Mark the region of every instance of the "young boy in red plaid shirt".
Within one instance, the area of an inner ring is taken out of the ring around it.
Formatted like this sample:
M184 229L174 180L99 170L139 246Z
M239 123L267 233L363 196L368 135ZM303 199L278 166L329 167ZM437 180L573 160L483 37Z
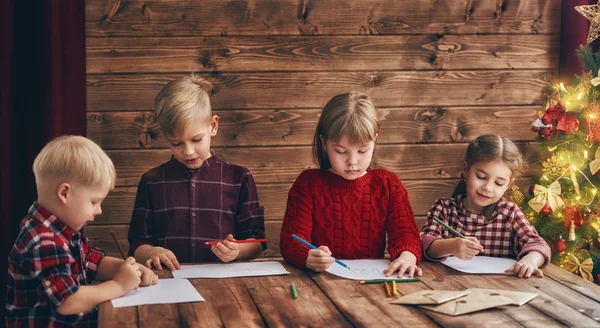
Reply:
M139 286L155 284L158 278L151 270L136 264L133 258L124 260L106 256L99 250L89 246L87 238L82 235L81 230L85 224L101 213L101 202L114 187L116 175L113 163L97 144L81 136L64 136L54 140L44 147L35 160L33 168L35 176L38 198L33 204L21 224L21 230L9 255L5 322L7 327L31 327L96 326L97 314L97 304L120 296ZM89 284L95 279L104 282L94 285Z
M530 225L525 215L518 205L504 199L503 195L523 169L523 159L516 145L509 140L496 135L484 135L479 137L468 146L462 177L452 198L439 198L429 212L426 223L422 229L421 238L425 257L430 260L442 260L451 255L461 259L471 259L478 254L495 257L515 258L519 260L505 272L528 278L533 274L543 278L543 273L539 268L549 263L551 252L549 246L538 234L534 227ZM433 218L438 218L468 238L464 239L455 236L444 227L438 224Z
M255 183L248 169L227 162L215 156L214 151L210 149L211 140L218 132L218 116L212 114L209 97L212 87L208 81L194 75L170 82L161 89L155 100L156 118L167 140L173 157L165 163L146 172L139 182L129 233L130 252L138 262L161 269L163 264L171 270L180 269L179 262L223 262L251 260L259 256L266 247L266 243L253 243L237 244L234 239L262 239L265 235L263 207L259 205ZM205 241L221 240L216 245L206 246Z

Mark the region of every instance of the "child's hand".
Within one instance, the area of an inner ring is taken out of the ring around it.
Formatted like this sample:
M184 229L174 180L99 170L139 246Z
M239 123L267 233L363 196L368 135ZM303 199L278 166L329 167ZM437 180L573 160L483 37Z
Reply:
M415 276L422 276L422 270L416 264L416 256L410 252L404 250L396 260L395 259L385 271L384 269L384 274L388 277L392 275L398 269L398 277L402 278L406 272L409 278L413 278Z
M475 237L467 237L466 239L460 238L454 238L455 243L454 244L454 248L453 255L460 259L467 260L471 259L479 253L484 251L483 247Z
M157 284L158 278L158 276L150 269L142 265L139 265L139 269L141 273L141 279L140 286L148 286Z
M211 246L211 250L221 261L225 263L230 262L236 259L239 254L240 250L239 244L233 241L236 241L230 233L223 241Z
M306 260L306 267L316 272L322 272L326 270L333 264L334 260L331 256L331 252L327 246L321 246L317 249L313 249L309 250L308 256Z
M516 275L520 278L530 278L532 274L533 274L541 278L543 277L543 272L539 269L538 264L539 263L537 257L541 257L542 264L544 260L542 255L537 252L530 252L520 260L507 269L504 273L511 273Z
M142 274L138 265L133 257L129 257L120 265L116 274L114 275L113 280L119 284L122 290L123 295L124 294L138 287L140 284Z
M162 270L161 262L166 266L172 271L182 269L176 257L173 252L167 249L160 247L152 247L152 251L149 254L150 258L146 261L145 266L151 269L153 264L157 270Z

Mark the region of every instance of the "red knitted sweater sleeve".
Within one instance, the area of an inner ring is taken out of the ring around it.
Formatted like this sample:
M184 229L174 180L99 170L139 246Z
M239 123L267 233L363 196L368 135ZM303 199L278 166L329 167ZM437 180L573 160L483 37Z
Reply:
M388 251L392 260L396 259L403 251L408 251L414 254L417 260L417 264L421 261L422 255L422 247L418 230L415 220L414 215L409 202L407 191L397 177L394 174L390 182L390 195L386 225L386 229L388 234Z
M283 258L288 262L300 268L305 268L309 249L299 242L292 238L292 234L295 234L307 241L311 243L313 204L312 196L310 192L310 171L305 171L295 181L289 192L286 210L280 237L280 248Z

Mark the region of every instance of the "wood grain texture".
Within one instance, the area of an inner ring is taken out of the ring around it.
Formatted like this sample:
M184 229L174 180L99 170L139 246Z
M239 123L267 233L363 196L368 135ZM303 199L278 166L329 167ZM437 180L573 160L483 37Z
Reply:
M365 92L371 96L376 106L382 107L432 106L529 105L542 104L544 98L542 92L554 76L552 71L538 70L491 71L480 70L476 71L452 71L328 72L258 72L250 74L217 73L209 75L199 74L212 82L215 88L211 97L212 109L261 108L321 108L335 95L353 90ZM147 110L153 108L155 96L167 82L189 75L183 74L90 75L87 76L87 111L108 111Z
M555 285L552 280L546 285L547 280L536 278L524 279L513 276L495 275L489 275L485 276L462 274L453 269L442 266L438 266L434 269L442 274L446 274L467 288L492 288L523 291L536 293L539 295L531 301L526 306L530 306L562 325L582 327L600 327L599 323L586 315L586 309L598 307L599 303L595 304L588 303L582 310L580 303L574 308L569 305L577 304L575 302L585 302L580 295L574 300L567 295L561 295L557 298L547 292L552 288L560 291L563 287ZM544 285L553 286L545 290ZM536 288L531 284L539 286Z
M370 285L360 285L358 281L354 281L330 275L310 273L310 277L328 296L331 301L341 313L343 313L345 318L351 322L354 327L373 327L377 326L390 327L438 327L429 318L416 308L391 304L392 298L387 297L382 285L378 284ZM414 292L427 289L421 282L396 284L400 287L398 288Z
M190 0L182 1L103 0L86 3L86 32L89 37L124 36L223 36L246 35L373 35L396 34L463 34L511 33L524 34L551 33L558 34L560 30L560 1L547 0L531 1L507 0L503 1L429 0L396 1L390 0L358 0L310 1L306 0L254 1L241 0L227 1L212 0L199 2Z
M540 106L508 106L504 107L473 107L379 108L381 128L377 144L396 143L453 143L468 142L480 135L494 131L515 141L534 141L538 134L530 131L530 124L536 117ZM220 117L218 134L211 140L211 147L262 146L311 145L321 109L291 109L289 110L216 110L212 112ZM168 148L168 143L164 137L152 111L138 112L87 112L87 136L101 146L104 150L119 149L131 149Z
M504 321L509 318L525 327L537 328L538 327L563 327L558 322L540 312L530 305L518 306L504 306L492 311L485 311L480 313L481 317L479 322L484 322L488 325L496 321L493 317L501 316L500 322ZM422 279L423 283L433 290L463 290L468 287L461 284L459 279L450 279L449 277L455 273L460 274L453 270L446 270L438 268L444 265L434 264L427 262L422 262L420 265L423 270L423 275ZM434 312L425 310L424 312L435 320L442 326L468 326L473 323L469 318L462 316L452 317ZM493 285L484 288L490 288L509 289ZM519 287L513 290L520 290ZM515 279L513 276L508 278Z
M180 38L174 37L152 38L89 38L86 47L87 74L175 72L252 72L264 70L275 71L304 71L403 70L510 69L557 69L559 35L412 35L407 36L351 37L296 37L292 36L278 37L227 37Z
M463 144L409 144L405 145L380 145L376 147L372 164L372 168L384 168L393 172L403 180L453 178L460 177L467 146ZM216 156L235 164L244 166L250 170L257 184L293 182L303 170L316 167L313 161L311 147L307 146L288 147L224 148L216 149ZM117 171L117 186L137 186L142 175L151 168L158 166L170 159L172 151L164 149L157 150L112 150L106 152L114 163ZM517 143L521 148L527 162L531 165L525 174L535 174L540 167L541 161L548 152L537 143L531 142Z

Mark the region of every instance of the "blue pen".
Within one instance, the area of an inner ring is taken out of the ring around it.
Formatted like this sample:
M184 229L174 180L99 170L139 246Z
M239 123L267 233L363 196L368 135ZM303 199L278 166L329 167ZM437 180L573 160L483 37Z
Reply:
M294 234L292 234L292 237L302 243L308 247L312 249L317 249L319 248L315 246L306 241L298 236ZM350 269L350 267L341 261L337 259L334 258L335 262L344 267L348 269Z

